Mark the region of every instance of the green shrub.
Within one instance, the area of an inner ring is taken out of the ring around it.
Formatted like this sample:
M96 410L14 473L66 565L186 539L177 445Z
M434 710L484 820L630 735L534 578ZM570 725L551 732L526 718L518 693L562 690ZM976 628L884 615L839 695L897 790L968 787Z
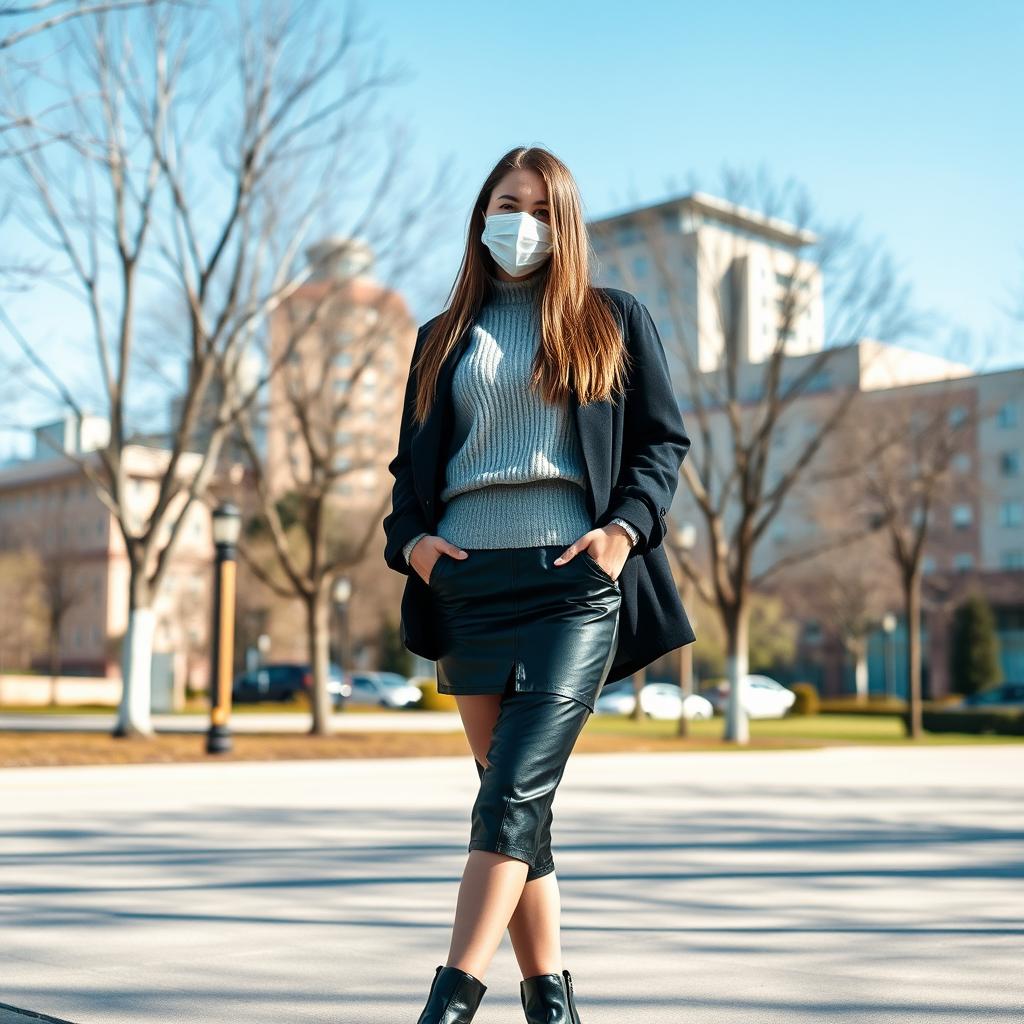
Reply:
M439 693L437 689L436 680L422 680L418 678L413 681L420 689L423 696L417 710L432 711L442 711L457 710L457 704L453 695Z
M906 703L903 699L890 697L879 694L870 696L867 701L861 700L854 696L832 697L822 698L820 702L820 713L824 714L883 715L891 715L902 714L906 709Z
M797 697L789 713L796 715L818 715L820 708L820 702L818 692L814 685L806 682L799 682L791 684L790 688Z

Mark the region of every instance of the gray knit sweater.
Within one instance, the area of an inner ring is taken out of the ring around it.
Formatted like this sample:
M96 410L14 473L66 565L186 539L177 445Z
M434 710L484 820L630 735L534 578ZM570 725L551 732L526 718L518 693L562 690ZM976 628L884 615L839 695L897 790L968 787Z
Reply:
M491 292L472 328L471 339L453 374L451 390L454 413L454 431L441 498L446 504L436 533L461 548L507 548L571 543L593 527L585 505L585 470L576 424L568 407L551 405L529 387L532 362L540 342L540 304L546 273L542 270L520 281L506 282L490 276ZM633 525L617 518L634 544L639 536ZM422 533L410 539L403 550L407 562L416 542L427 534Z

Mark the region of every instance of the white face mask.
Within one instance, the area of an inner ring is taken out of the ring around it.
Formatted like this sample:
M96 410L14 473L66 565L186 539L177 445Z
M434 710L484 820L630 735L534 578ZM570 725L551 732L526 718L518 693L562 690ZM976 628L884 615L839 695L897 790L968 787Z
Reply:
M481 239L488 248L497 264L513 277L521 277L547 260L551 252L551 232L549 227L525 211L487 216Z

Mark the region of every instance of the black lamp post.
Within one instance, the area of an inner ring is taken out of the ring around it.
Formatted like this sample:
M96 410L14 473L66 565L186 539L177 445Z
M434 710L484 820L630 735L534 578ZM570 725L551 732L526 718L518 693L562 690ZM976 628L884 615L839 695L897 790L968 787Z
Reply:
M210 675L211 721L207 737L207 753L231 752L232 740L228 724L231 707L234 643L236 590L236 546L241 526L241 518L238 508L226 502L213 511L212 528L215 547L215 570Z

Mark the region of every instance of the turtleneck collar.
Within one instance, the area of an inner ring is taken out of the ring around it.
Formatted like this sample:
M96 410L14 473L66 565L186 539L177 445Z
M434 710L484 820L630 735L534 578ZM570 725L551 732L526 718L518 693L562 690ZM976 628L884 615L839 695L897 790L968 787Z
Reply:
M543 292L547 276L547 266L521 280L511 281L504 281L487 272L490 289L488 303L494 305L511 305L531 303L535 302Z

